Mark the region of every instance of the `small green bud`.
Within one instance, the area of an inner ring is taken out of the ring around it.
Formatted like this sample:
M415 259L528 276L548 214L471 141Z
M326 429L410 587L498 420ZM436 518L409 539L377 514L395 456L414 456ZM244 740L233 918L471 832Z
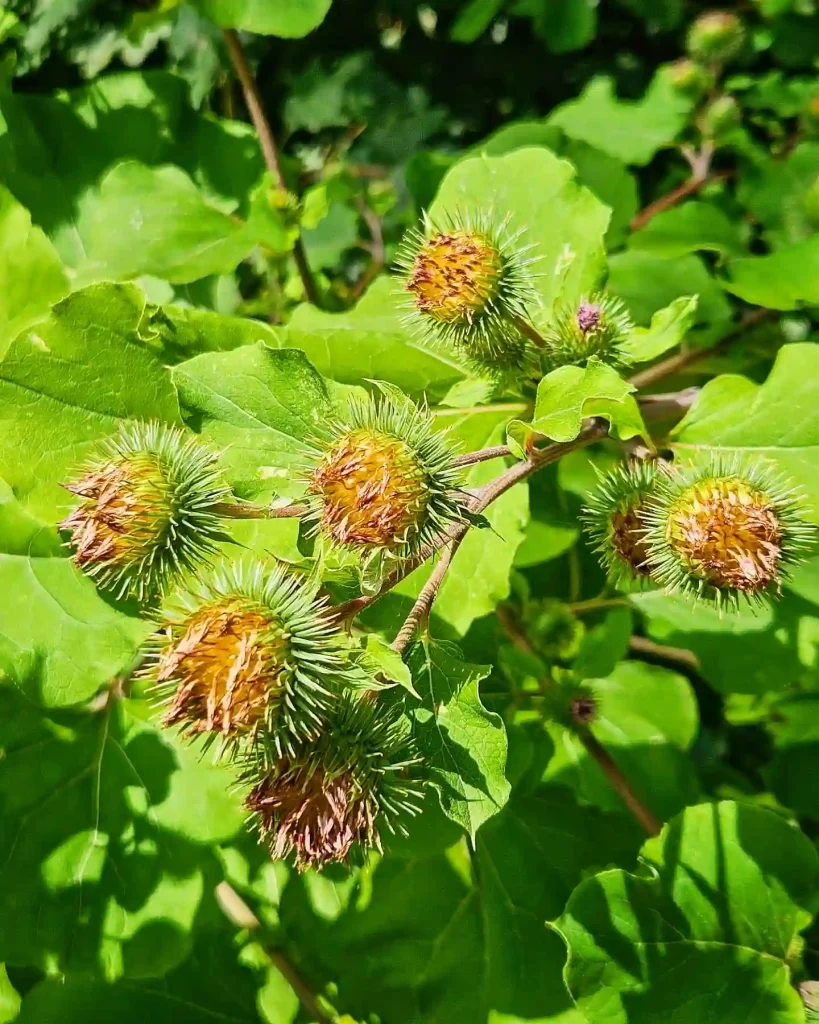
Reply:
M453 465L455 454L445 432L436 430L427 408L417 406L398 392L385 386L379 398L351 399L346 419L330 424L315 446L307 476L309 515L317 531L334 545L359 550L367 559L384 555L396 559L409 558L434 538L447 523L464 519L465 510L459 494L464 482L464 472Z
M102 587L114 591L118 597L134 596L143 601L152 600L164 591L171 577L203 565L224 535L217 505L230 498L230 490L220 481L216 454L203 447L193 435L172 427L154 423L125 426L117 436L98 445L79 477L65 487L82 501L60 524L60 529L70 532L75 563Z
M728 11L711 11L700 16L690 27L686 42L687 53L695 60L710 64L723 64L733 60L740 54L744 46L746 36L744 24L736 14Z
M186 736L203 736L208 743L219 737L224 746L234 747L244 739L272 744L276 754L292 750L298 741L316 739L322 729L325 713L338 689L344 663L324 606L313 601L294 577L278 566L254 561L227 565L191 583L164 606L146 675L156 683L155 692L166 707L162 724L180 727Z
M592 684L587 681L579 681L572 671L556 669L544 692L545 704L544 711L549 718L571 730L588 728L596 718L598 711L598 699Z
M717 138L724 135L740 125L741 121L741 109L737 101L733 96L725 94L714 99L703 112L700 119L700 128L705 136L711 138Z
M401 818L419 813L423 797L422 785L411 774L419 762L406 721L395 712L345 692L317 742L303 745L270 764L251 756L241 779L251 788L244 802L273 859L281 859L293 854L298 870L323 867L348 860L356 847L363 853L373 847L380 849L380 833L383 826L393 832L406 833Z
M682 58L666 66L665 71L668 80L677 93L685 97L697 101L702 99L715 82L714 75L708 68L697 62L687 58Z
M762 462L746 464L737 459L718 459L708 464L677 469L658 478L641 517L646 525L645 543L652 577L671 592L679 592L720 605L727 603L735 606L741 597L757 601L763 596L778 593L790 565L798 561L815 536L815 529L805 518L806 512L799 495Z
M409 232L395 259L404 276L402 292L407 299L405 321L411 329L453 346L481 372L496 376L533 370L537 365L536 351L516 324L529 320L530 312L538 303L530 271L534 259L528 254L531 247L519 245L520 232L510 233L508 219L499 222L489 215L465 216L458 215L434 223L426 217L421 230Z
M645 541L646 525L644 518L648 500L661 469L655 461L638 461L627 465L618 466L602 479L590 496L582 517L587 531L610 581L617 586L647 580L650 574L647 549Z
M565 365L584 366L593 356L614 367L628 366L631 360L623 346L633 327L633 323L622 302L615 297L598 293L576 304L561 307L556 311L553 323L544 333L545 346L544 351L548 369L553 369Z

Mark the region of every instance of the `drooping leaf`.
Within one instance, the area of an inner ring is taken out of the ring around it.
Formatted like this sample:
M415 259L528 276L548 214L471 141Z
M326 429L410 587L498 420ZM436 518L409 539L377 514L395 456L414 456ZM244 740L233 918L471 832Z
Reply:
M507 748L506 734L501 719L484 708L479 695L479 683L487 675L488 669L463 663L457 648L439 643L419 643L413 650L409 662L423 706L412 711L416 726L416 738L447 815L474 836L481 824L502 808L509 796L510 787L504 776Z
M727 268L729 277L725 284L726 289L750 303L778 310L796 309L805 304L819 305L819 232L812 237L766 256L752 257L730 261Z
M646 362L656 358L682 342L695 321L698 300L696 296L684 296L677 299L669 306L655 313L648 328L636 327L624 341L622 347L635 363Z
M552 371L539 383L534 414L531 426L533 430L556 441L571 441L579 435L584 418L598 416L609 420L615 433L623 439L645 434L646 430L633 393L636 389L629 384L613 369L593 357L586 367L564 366Z
M800 1024L805 1020L802 1002L790 983L790 961L799 933L811 919L819 878L819 862L815 849L803 834L769 811L729 802L691 807L669 824L659 839L648 841L643 853L657 875L647 879L612 870L586 880L575 891L557 924L570 950L565 979L580 1011L598 1024L648 1024L672 1019L682 1024L697 1024L709 1015L723 1024Z
M250 32L273 35L288 38L299 38L313 31L324 20L333 0L277 0L273 5L266 0L192 0L195 6L219 25L226 28L235 28Z
M9 979L6 970L5 965L0 964L0 1024L9 1024L18 1018L21 1001L19 994L14 988Z

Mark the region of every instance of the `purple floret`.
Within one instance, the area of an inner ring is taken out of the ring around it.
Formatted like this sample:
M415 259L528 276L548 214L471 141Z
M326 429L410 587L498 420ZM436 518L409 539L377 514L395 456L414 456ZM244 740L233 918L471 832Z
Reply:
M584 302L579 306L576 316L576 322L579 330L585 334L596 329L600 323L601 313L600 305Z

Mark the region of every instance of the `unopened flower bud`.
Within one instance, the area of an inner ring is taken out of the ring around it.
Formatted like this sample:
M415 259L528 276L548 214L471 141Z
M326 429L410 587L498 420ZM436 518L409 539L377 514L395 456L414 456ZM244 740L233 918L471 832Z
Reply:
M646 543L652 576L667 589L703 598L718 605L727 602L735 605L741 596L751 599L778 592L790 564L797 561L814 536L814 527L808 523L798 495L761 462L745 465L733 460L717 460L715 464L678 470L659 479L642 518L647 526Z
M676 92L685 97L696 101L700 100L714 84L715 79L711 71L696 61L686 58L682 58L665 66L665 73L668 80Z
M700 118L700 127L704 135L711 138L717 138L724 135L739 126L741 122L741 111L739 105L734 97L728 94L716 97L705 109Z
M723 64L733 60L741 53L745 42L745 28L741 19L735 14L728 11L711 11L702 15L694 21L689 30L686 43L688 53L693 59L710 64Z
M203 564L224 536L217 506L231 495L218 474L217 456L201 445L194 436L172 427L152 423L125 427L118 436L99 445L78 477L65 487L82 501L60 524L60 529L70 532L75 563L103 587L112 590L119 597L134 596L144 601L153 599L164 590L172 576Z
M602 294L596 294L576 304L562 306L556 311L553 324L544 332L546 361L550 370L565 365L583 366L593 356L615 367L628 365L630 358L626 353L624 343L633 328L633 324L622 302L615 297Z
M583 516L585 526L611 582L618 585L647 579L649 575L648 552L645 541L646 525L644 518L648 499L660 470L654 461L641 461L618 466L603 478L589 497Z
M280 567L254 562L229 565L191 584L164 607L153 659L148 671L165 706L163 724L179 726L185 735L219 738L227 745L263 734L278 753L289 750L300 739L315 739L321 730L324 712L331 702L343 664L323 607L312 601L295 578Z
M408 296L406 321L411 328L453 345L480 371L494 375L530 370L536 362L536 353L518 325L527 319L538 300L531 281L529 247L518 244L519 234L509 234L507 221L497 223L489 216L472 217L456 217L439 224L426 220L421 231L410 232L400 250L396 261L404 276L402 291Z
M346 693L330 718L326 729L317 744L304 745L266 767L251 761L243 779L251 786L245 803L274 859L281 859L293 854L298 869L319 868L349 859L355 848L364 853L369 847L380 847L380 829L404 831L400 817L418 813L422 799L420 785L409 776L417 760L405 723L392 712Z

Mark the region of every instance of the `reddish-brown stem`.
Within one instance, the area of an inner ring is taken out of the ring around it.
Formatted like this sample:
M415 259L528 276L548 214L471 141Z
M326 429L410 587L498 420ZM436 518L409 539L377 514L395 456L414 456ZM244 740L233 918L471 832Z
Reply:
M700 361L725 350L737 338L753 327L776 315L774 311L763 308L757 308L746 314L734 328L730 331L715 345L710 348L693 350L670 357L632 376L629 381L636 388L644 388L668 376L688 369Z
M507 445L500 445L468 453L455 457L452 461L452 466L457 467L469 466L486 461L508 456L512 454Z
M523 317L512 314L508 314L508 319L519 331L539 348L545 347L546 341L533 326L530 322Z
M661 822L636 794L628 780L611 756L587 727L579 727L577 734L585 748L601 768L611 786L620 797L631 813L649 836L658 836L662 828Z
M654 216L671 209L700 190L707 184L728 179L733 176L734 171L722 171L700 177L693 176L676 188L651 203L638 213L633 219L630 226L633 231L637 231L644 227Z
M276 183L281 189L286 189L286 183L274 135L267 117L255 79L251 71L243 48L236 31L232 29L225 29L223 34L231 62L241 85L247 109L257 133L265 163ZM293 255L307 301L318 306L318 294L312 274L310 270L301 236L296 238L293 250Z
M359 298L383 269L386 261L386 254L381 221L377 215L359 195L354 202L360 215L367 225L371 238L369 249L371 260L370 264L351 290L351 296L355 299Z
M444 550L395 639L391 646L396 653L402 654L420 626L428 621L431 610L441 585L457 550L466 534L463 533L453 540Z

